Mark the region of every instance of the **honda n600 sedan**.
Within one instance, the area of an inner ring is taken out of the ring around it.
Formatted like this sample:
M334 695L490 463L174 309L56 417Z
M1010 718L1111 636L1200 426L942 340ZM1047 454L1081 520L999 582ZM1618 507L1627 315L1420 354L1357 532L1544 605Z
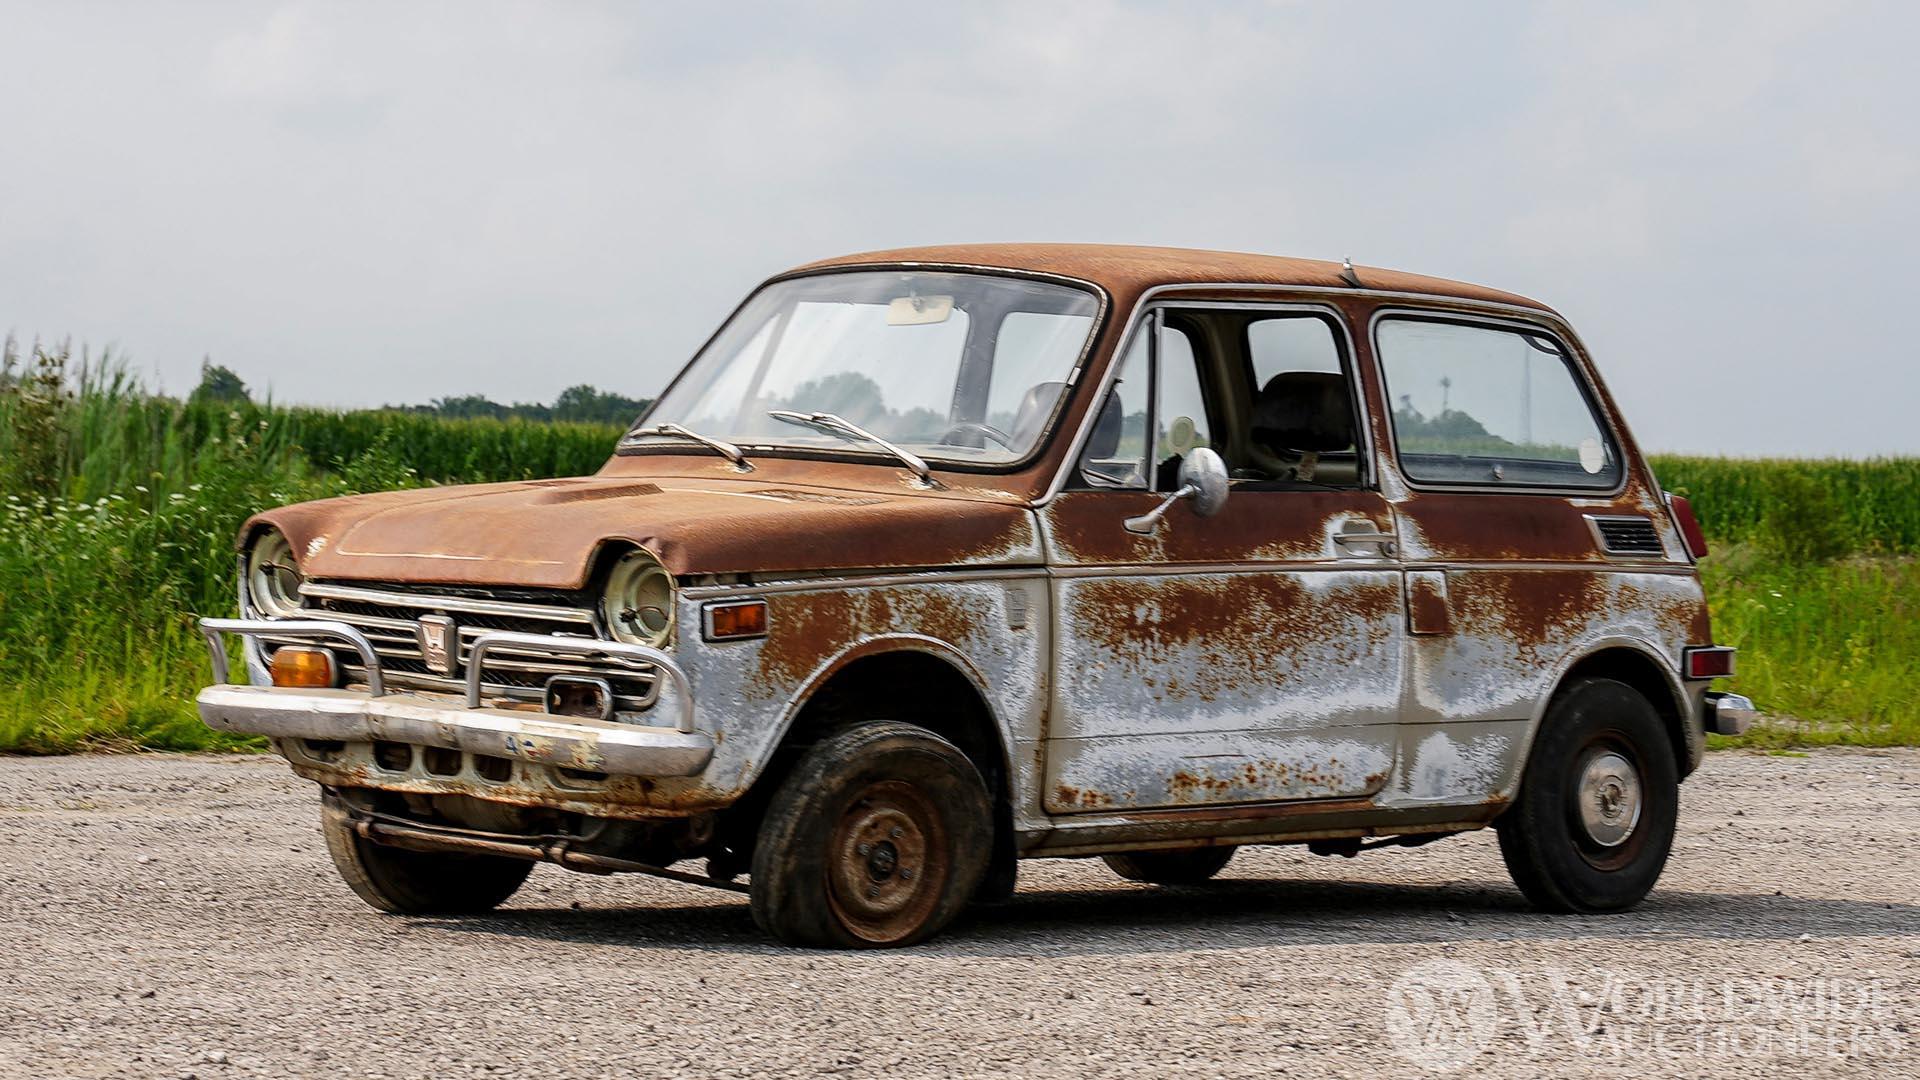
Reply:
M1207 880L1243 845L1303 843L1322 855L1414 844L1493 825L1516 884L1541 909L1599 913L1633 906L1656 884L1676 830L1678 782L1700 764L1705 732L1742 730L1752 704L1709 687L1732 672L1732 649L1714 645L1695 563L1705 546L1686 502L1663 493L1570 326L1549 308L1516 294L1405 273L1290 258L1125 247L984 244L894 251L824 260L775 277L748 296L590 477L404 491L299 504L257 515L240 536L240 619L205 619L216 672L198 707L213 728L261 734L320 790L327 846L348 886L376 909L401 913L479 912L507 900L540 860L588 873L641 872L747 892L757 924L783 942L839 947L900 946L935 934L970 902L1010 895L1020 858L1100 856L1122 878L1167 886Z

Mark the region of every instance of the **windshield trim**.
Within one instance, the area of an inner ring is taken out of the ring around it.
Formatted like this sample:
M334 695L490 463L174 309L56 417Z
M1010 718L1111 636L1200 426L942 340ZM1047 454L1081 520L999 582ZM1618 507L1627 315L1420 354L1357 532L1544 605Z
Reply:
M1011 474L1027 470L1043 459L1060 436L1059 422L1082 390L1083 377L1105 332L1113 304L1108 290L1093 281L1060 274L1005 267L960 263L913 261L883 261L841 264L785 272L766 279L747 294L683 364L628 430L648 425L659 404L686 375L696 359L703 355L749 304L764 291L783 282L805 278L880 271L911 270L960 273L1038 281L1077 289L1091 294L1097 302L1086 339L1067 376L1067 392L1061 395L1043 428L1043 435L1023 458L1001 462L976 462L922 453L933 471L980 474ZM848 447L814 448L784 443L741 442L736 445L753 456L890 464L898 468L899 459L883 452L870 452ZM623 439L615 444L614 457L627 457L685 453L686 443L629 444Z

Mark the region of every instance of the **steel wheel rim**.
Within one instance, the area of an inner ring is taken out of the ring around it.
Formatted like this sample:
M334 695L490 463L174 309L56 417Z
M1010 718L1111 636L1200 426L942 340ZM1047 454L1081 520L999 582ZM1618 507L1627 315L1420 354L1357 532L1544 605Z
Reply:
M828 854L827 879L829 904L843 926L862 940L882 944L905 939L925 924L942 895L949 872L946 829L932 801L916 785L892 779L871 784L849 803L834 827Z
M1581 760L1574 792L1576 820L1583 834L1583 840L1604 855L1613 854L1635 836L1645 807L1644 783L1636 764L1624 749L1603 743L1590 748Z

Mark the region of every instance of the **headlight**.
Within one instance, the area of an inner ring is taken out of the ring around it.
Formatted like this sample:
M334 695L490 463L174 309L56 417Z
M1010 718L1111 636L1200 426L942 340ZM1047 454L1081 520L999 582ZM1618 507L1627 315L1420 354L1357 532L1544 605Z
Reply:
M614 638L622 642L663 648L670 641L674 620L674 584L671 576L649 553L634 550L623 556L610 572L602 603L602 613Z
M258 537L246 554L245 571L248 598L255 611L268 618L289 618L301 613L300 585L304 579L294 564L289 542L278 530L269 530Z

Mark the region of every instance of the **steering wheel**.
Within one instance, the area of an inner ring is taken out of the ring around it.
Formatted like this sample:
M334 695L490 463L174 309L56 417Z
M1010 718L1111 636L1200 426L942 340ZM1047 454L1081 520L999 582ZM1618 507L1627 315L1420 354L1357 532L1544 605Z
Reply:
M1009 451L1017 451L1011 436L997 428L984 423L968 421L961 421L950 425L938 440L941 445L955 445L952 441L953 436L961 434L978 434L998 444Z

